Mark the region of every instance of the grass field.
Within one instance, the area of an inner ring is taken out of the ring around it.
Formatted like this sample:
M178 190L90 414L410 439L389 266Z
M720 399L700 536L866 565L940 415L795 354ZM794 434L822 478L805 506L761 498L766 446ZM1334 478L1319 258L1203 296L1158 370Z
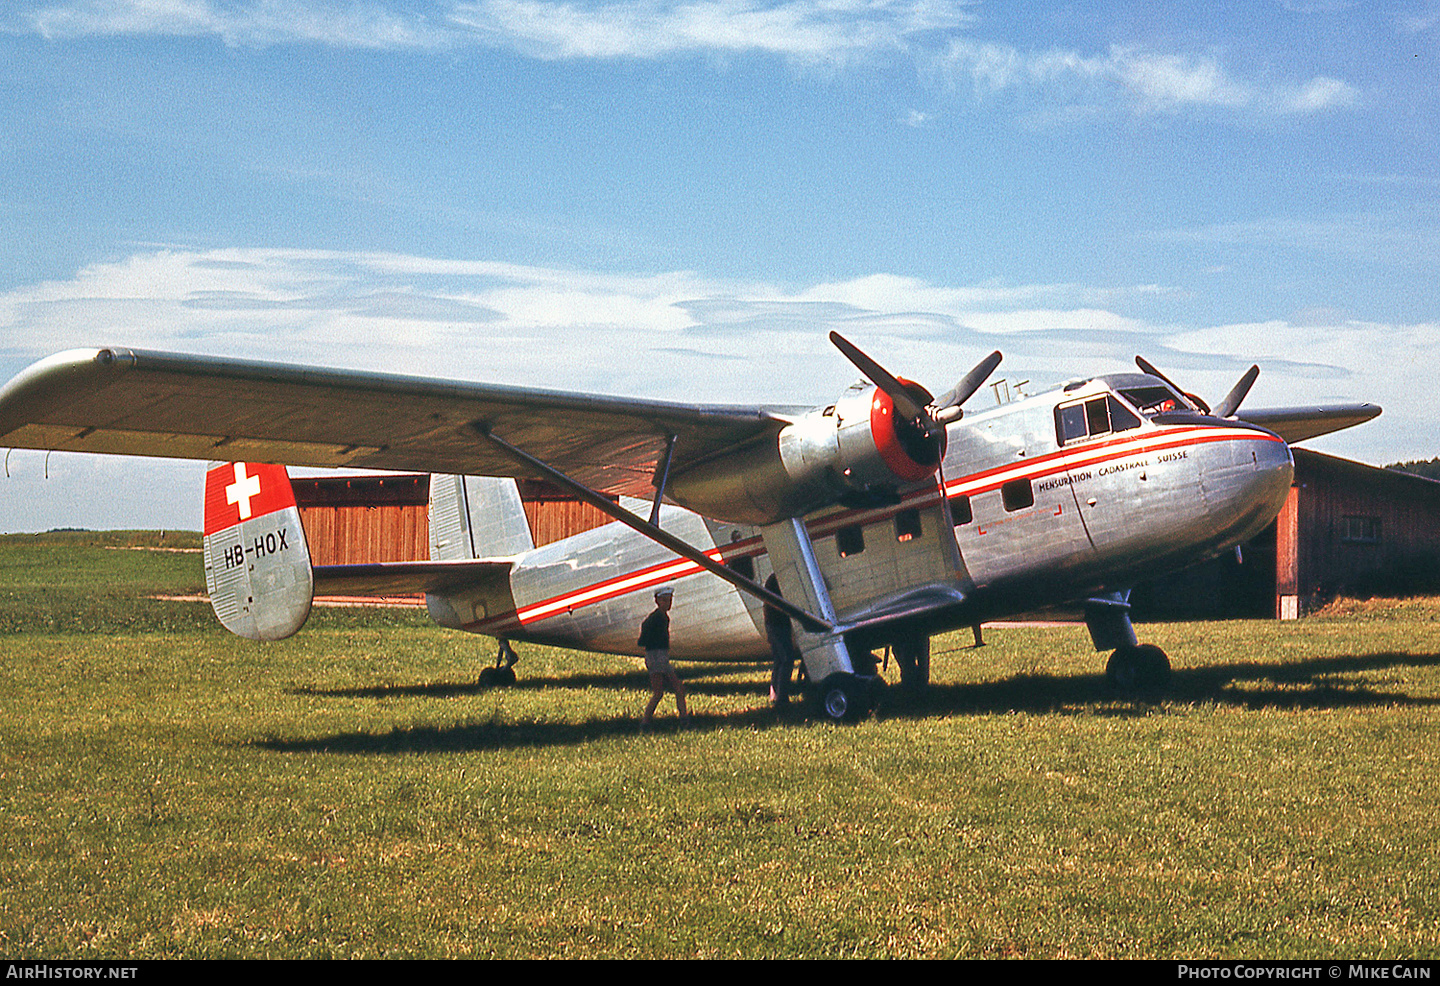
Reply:
M922 704L890 703L871 719L849 728L765 709L765 668L688 666L696 725L638 733L645 680L636 661L523 646L518 687L486 690L475 684L488 642L432 628L418 611L319 611L292 641L260 646L226 635L204 605L148 599L200 590L201 568L192 550L194 535L69 535L0 537L0 954L9 957L1434 957L1440 954L1440 621L1440 600L1353 604L1292 624L1250 621L1151 625L1141 635L1168 650L1176 669L1173 696L1158 705L1113 700L1082 628L997 628L973 651L968 633L935 641L935 688Z

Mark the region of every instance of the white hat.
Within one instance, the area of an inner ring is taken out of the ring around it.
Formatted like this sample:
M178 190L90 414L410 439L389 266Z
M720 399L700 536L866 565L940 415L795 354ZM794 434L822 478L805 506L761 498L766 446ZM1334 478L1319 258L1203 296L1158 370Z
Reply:
M673 588L669 586L664 586L655 590L654 596L658 599L663 596L673 596Z

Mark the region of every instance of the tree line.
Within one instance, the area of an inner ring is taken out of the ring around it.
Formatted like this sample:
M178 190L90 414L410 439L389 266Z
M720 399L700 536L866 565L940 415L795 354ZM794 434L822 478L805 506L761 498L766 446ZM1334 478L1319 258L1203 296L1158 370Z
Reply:
M1427 460L1419 460L1389 464L1385 468L1412 474L1435 480L1440 481L1440 457Z

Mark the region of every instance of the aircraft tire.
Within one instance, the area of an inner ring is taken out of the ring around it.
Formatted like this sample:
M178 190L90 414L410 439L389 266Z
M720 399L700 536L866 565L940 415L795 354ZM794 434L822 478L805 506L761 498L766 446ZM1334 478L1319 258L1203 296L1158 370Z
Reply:
M501 667L487 666L481 670L479 677L479 684L488 687L498 687L514 685L517 679L512 667Z
M857 722L868 713L870 707L871 691L867 684L855 675L841 672L834 674L825 679L816 693L818 707L822 715L834 722Z
M1112 655L1107 664L1106 673L1107 681L1114 690L1124 696L1150 698L1162 695L1168 690L1171 677L1171 669L1168 658L1160 648L1151 644L1120 647Z

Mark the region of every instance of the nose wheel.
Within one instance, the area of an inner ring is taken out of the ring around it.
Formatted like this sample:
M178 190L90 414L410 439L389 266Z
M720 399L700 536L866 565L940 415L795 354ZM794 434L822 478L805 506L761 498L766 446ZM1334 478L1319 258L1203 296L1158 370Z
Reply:
M1116 649L1107 663L1106 672L1107 682L1116 692L1125 697L1154 698L1161 696L1168 690L1171 678L1171 668L1167 655L1158 647L1151 644L1125 645Z

